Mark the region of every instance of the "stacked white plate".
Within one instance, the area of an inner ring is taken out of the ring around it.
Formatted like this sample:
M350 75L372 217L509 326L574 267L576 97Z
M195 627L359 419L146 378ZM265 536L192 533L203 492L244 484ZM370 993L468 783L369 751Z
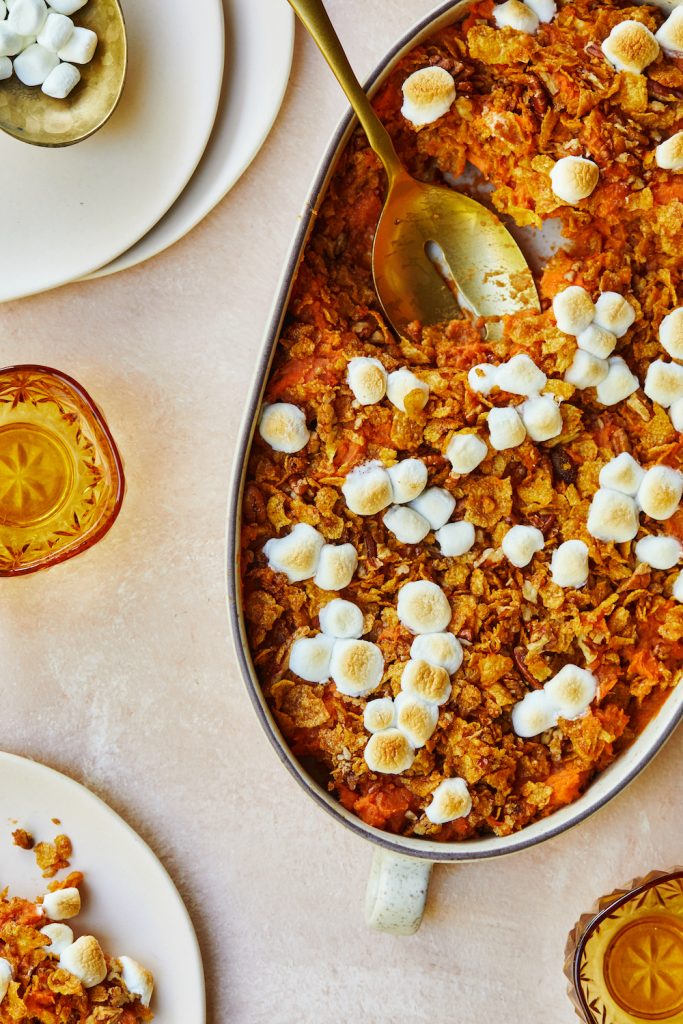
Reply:
M129 41L129 71L123 98L111 121L95 136L71 148L51 150L30 146L0 133L0 157L5 185L3 245L0 249L0 302L18 298L85 277L106 275L133 266L173 244L199 222L231 188L255 156L273 124L285 92L291 66L295 18L286 0L197 0L169 5L165 0L122 0Z

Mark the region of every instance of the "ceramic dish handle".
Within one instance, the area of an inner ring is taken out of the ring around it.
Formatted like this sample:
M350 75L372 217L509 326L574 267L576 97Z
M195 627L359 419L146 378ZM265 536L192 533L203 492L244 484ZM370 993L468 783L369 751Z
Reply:
M377 930L398 935L413 935L419 928L423 918L433 862L396 854L382 849L377 849L374 854L366 895L365 916L367 925Z

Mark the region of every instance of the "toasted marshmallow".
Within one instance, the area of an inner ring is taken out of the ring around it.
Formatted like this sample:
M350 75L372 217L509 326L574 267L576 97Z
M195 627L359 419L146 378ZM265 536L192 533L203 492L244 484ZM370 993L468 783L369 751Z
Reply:
M74 935L72 930L69 926L59 923L52 923L40 929L41 934L45 935L49 942L49 946L46 942L47 953L59 957L64 950L74 942Z
M42 903L44 914L53 921L59 921L71 919L79 914L81 909L81 898L79 890L75 886L46 893Z
M680 433L683 433L683 398L673 403L669 410L669 413L674 429Z
M588 555L588 548L585 543L579 540L570 540L561 544L553 553L551 561L551 573L553 582L557 585L564 588L579 588L584 587L588 579L589 568Z
M339 639L358 639L363 635L364 621L363 614L360 608L351 602L337 598L331 601L320 610L319 617L320 628L325 635Z
M262 412L259 423L259 432L264 441L276 451L291 454L302 450L308 443L310 439L310 433L306 425L306 419L302 410L290 403L277 403L270 405L265 405Z
M569 156L558 159L550 173L552 191L560 199L570 205L575 205L592 194L598 182L600 173L598 167L594 161L582 157Z
M374 461L359 466L350 472L341 488L349 508L353 512L358 515L365 516L373 515L387 508L392 502L393 495L391 479L388 472L381 462Z
M422 661L432 666L443 668L450 675L455 674L463 663L463 652L461 644L453 634L445 632L417 636L413 642L410 653L411 657L414 661Z
M592 322L595 315L595 306L588 292L582 287L574 285L567 288L560 292L554 297L552 307L558 328L565 333L576 336L580 335Z
M365 707L363 719L365 729L373 734L390 728L395 725L395 710L394 701L390 698L378 698L368 702Z
M540 370L529 356L523 353L518 353L507 362L499 366L496 376L496 384L499 389L516 395L527 396L535 395L542 390L547 381L546 375Z
M6 958L0 958L0 1003L3 1001L6 995L13 977L13 972L11 963Z
M410 408L424 409L429 397L429 387L408 369L404 367L389 374L387 384L387 396L392 404L402 412L408 412L405 402L408 396L411 396Z
M152 973L132 958L121 955L118 959L122 969L122 980L130 993L139 997L141 1004L149 1008L154 988L154 979Z
M572 364L565 373L564 379L578 389L583 390L591 387L595 387L607 378L609 367L607 360L600 359L581 349L576 350Z
M667 52L676 55L683 55L683 8L677 5L655 35L656 39L662 48Z
M475 528L470 522L460 521L447 524L437 531L436 538L443 555L450 557L457 557L470 551L475 542Z
M471 390L477 393L488 395L496 385L498 367L491 364L479 364L468 371L468 382Z
M645 476L645 472L635 459L627 452L623 452L604 465L599 474L599 482L601 487L617 491L630 496L634 498Z
M92 988L99 984L106 978L107 968L103 952L97 940L92 936L82 936L60 954L60 966L78 979L85 988Z
M465 817L469 814L472 808L472 800L466 782L461 778L450 778L442 781L432 795L432 801L426 809L425 813L429 821L438 825L445 824L451 821Z
M520 406L520 411L523 423L530 438L536 442L542 442L555 437L562 433L563 425L562 415L559 405L552 395L544 395L529 399Z
M678 576L675 581L672 590L672 597L677 601L683 603L683 570Z
M377 358L361 357L350 359L347 372L347 378L351 391L359 404L365 406L375 404L381 401L386 393L388 373Z
M289 535L281 538L273 538L266 543L263 549L271 569L285 574L290 582L300 582L313 577L317 569L321 550L324 544L324 538L316 529L307 524L299 523L293 527Z
M642 23L631 20L626 20L616 25L602 44L602 51L612 65L619 71L626 71L635 74L639 74L658 57L660 50L659 43L651 31Z
M414 458L409 458L401 461L388 469L393 491L393 502L400 505L412 501L420 495L426 487L428 479L428 473L427 468L422 460Z
M390 728L376 733L369 740L364 752L364 757L369 769L373 772L384 774L399 774L411 768L415 759L415 753L408 739L404 733L394 728Z
M358 564L358 556L355 547L349 543L339 545L325 544L321 550L317 569L313 582L321 589L327 591L338 591L347 587L350 583Z
M655 158L658 167L668 170L678 171L683 169L683 131L679 131L656 147L655 152Z
M549 23L554 17L557 11L555 0L525 0L527 5L537 16L542 23Z
M635 320L635 311L632 305L618 292L608 291L600 294L595 307L595 324L619 338L623 337Z
M410 660L404 668L401 679L401 687L403 692L435 705L442 705L449 699L452 689L449 674L444 667L432 665L421 659L419 660Z
M675 359L683 360L683 306L675 309L666 316L665 316L660 325L659 332L659 339L660 343L667 353Z
M611 541L621 543L633 540L638 532L639 524L638 510L635 501L627 495L610 489L602 488L596 492L590 507L587 524L588 532L596 539L607 542Z
M516 525L509 530L504 537L501 545L503 552L511 563L520 569L530 563L535 553L541 551L545 544L543 533L535 527Z
M420 580L405 584L398 593L397 610L399 621L414 634L423 634L436 633L445 631L451 619L452 611L446 595L440 587L433 583L425 580Z
M480 465L486 457L488 450L487 446L477 435L469 433L463 433L454 435L449 443L446 454L453 467L453 471L458 475L467 475Z
M644 385L644 391L647 396L664 408L669 408L674 402L683 399L683 366L676 363L668 363L662 360L656 360L651 363L648 369Z
M335 639L325 635L317 635L312 637L297 638L292 645L289 658L289 668L292 673L309 682L320 683L326 682L330 677L330 665Z
M438 723L439 714L438 707L432 703L428 703L405 692L401 692L396 698L395 702L396 718L396 727L405 734L412 746L416 749L424 746L433 734Z
M560 717L571 720L581 717L587 710L596 695L598 682L594 674L573 664L568 664L563 667L553 678L546 683L544 688L547 695L558 710Z
M455 498L445 488L433 487L423 492L420 496L411 503L411 507L428 521L431 530L440 530L449 519L456 505Z
M413 545L420 543L430 531L431 527L426 518L410 507L394 505L383 515L383 522L387 529L402 543Z
M511 716L513 729L520 738L529 738L534 737L557 725L558 711L544 689L529 692L518 704L513 707Z
M507 1L494 7L493 12L494 20L499 28L508 27L529 34L535 34L539 26L539 18L533 10L520 0L505 0Z
M596 395L599 403L608 406L614 405L624 400L636 391L639 386L638 378L632 373L623 358L613 355L608 361L608 373L605 379L597 386Z
M680 503L683 492L683 473L664 465L657 465L648 470L638 492L637 499L639 506L645 514L656 520L661 521L668 519L675 513Z
M344 639L335 641L330 664L330 674L339 692L349 697L363 697L375 690L381 681L384 670L384 659L379 647L371 642L355 639Z
M659 536L647 536L639 540L635 548L635 554L639 561L648 565L652 568L660 570L668 570L674 567L680 559L683 549L680 543L675 537Z
M487 420L490 436L489 440L492 447L499 451L519 446L526 439L526 429L515 407L497 408L493 407L489 412Z
M404 117L417 127L432 123L448 112L456 98L456 86L452 75L441 67L427 67L413 73L403 82L402 90L404 99L401 111Z
M617 340L616 335L611 332L604 329L594 322L577 336L577 344L579 348L591 354L601 360L606 360L608 356L612 353L616 345Z

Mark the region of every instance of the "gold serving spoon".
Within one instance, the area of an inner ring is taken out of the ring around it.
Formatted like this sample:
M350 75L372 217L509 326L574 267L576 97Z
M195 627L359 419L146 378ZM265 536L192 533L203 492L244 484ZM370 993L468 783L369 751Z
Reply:
M288 0L318 46L346 94L374 150L384 165L388 179L388 192L375 236L372 265L376 290L387 317L399 334L404 334L409 323L437 324L460 316L465 309L479 316L495 317L525 309L541 310L532 274L516 242L498 218L478 202L447 187L425 184L412 177L402 166L392 142L353 71L321 0Z
M0 129L15 138L33 145L48 147L64 147L83 141L102 127L115 111L122 93L127 69L127 41L123 15L118 0L92 0L74 16L78 25L95 31L98 36L98 46L93 60L87 65L79 66L82 77L72 94L64 100L54 99L44 94L39 87L25 87L15 76L0 83Z

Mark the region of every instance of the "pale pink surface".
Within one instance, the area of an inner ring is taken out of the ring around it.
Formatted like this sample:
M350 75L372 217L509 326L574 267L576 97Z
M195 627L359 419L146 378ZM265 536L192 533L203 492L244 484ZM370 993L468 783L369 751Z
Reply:
M246 698L228 637L224 576L224 516L231 460L241 414L240 399L249 385L271 302L308 185L345 100L312 45L299 31L291 89L273 134L248 174L208 220L169 252L132 271L3 307L0 364L28 361L50 363L76 377L102 406L124 457L129 488L120 519L108 537L89 553L45 574L3 583L0 647L4 669L0 746L42 760L89 785L137 828L169 869L193 915L205 957L211 1024L334 1024L357 1019L373 1024L471 1022L569 1024L574 1018L562 975L563 946L568 929L596 897L648 869L680 863L683 834L677 786L683 766L678 737L628 792L578 830L517 858L436 871L423 930L414 938L392 938L364 930L362 900L372 849L319 812L276 761ZM356 68L367 73L401 31L432 7L430 0L328 0Z

